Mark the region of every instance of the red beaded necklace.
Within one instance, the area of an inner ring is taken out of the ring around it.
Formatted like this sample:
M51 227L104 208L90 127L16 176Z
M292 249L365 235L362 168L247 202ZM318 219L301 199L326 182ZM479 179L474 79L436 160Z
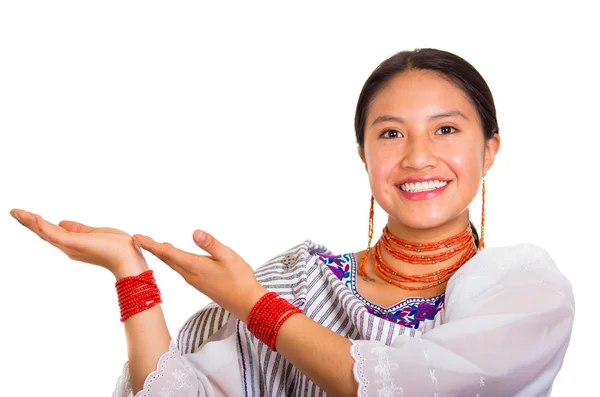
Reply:
M436 286L448 281L455 271L476 254L477 250L470 225L465 230L454 236L432 243L415 243L401 239L391 234L386 226L381 237L373 248L373 260L375 272L385 281L407 290L425 290ZM446 261L462 252L461 258L454 264L436 271L418 275L408 275L398 271L387 265L381 254L382 247L386 249L392 256L407 263L425 265L430 265ZM359 267L359 275L368 278L365 267L371 248L362 258ZM405 285L412 282L427 283L419 286ZM447 250L433 254L425 254L428 252L443 249ZM410 254L405 251L418 253Z

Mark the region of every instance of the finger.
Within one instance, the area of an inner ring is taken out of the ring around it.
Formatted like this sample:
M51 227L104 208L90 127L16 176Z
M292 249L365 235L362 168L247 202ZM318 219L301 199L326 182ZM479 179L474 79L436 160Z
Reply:
M201 261L207 260L207 258L175 248L174 246L169 243L160 243L156 242L151 238L147 236L137 234L132 237L135 245L140 247L149 252L172 268L180 274L185 277L192 271L197 271L199 264L201 267Z
M129 234L121 230L115 228L107 227L103 227L99 228L95 228L94 231L97 232L107 233L121 235L129 237L132 237Z
M73 253L85 251L90 247L89 236L90 235L70 232L59 226L45 220L39 214L32 214L36 221L36 223L39 233L46 241L60 249L71 258L73 258Z
M23 210L14 209L10 211L10 215L15 219L22 225L26 227L28 226L26 226L19 213Z
M202 249L211 255L216 261L221 261L229 259L231 253L231 249L220 242L215 238L211 235L205 232L200 230L196 230L193 234L193 238L196 244Z
M47 241L54 245L65 247L75 248L76 243L76 239L74 238L76 235L62 228L43 219L40 215L32 214L34 218L39 232L45 237Z
M93 227L76 222L75 221L63 220L57 225L60 227L70 232L79 233L89 233L95 230Z
M40 229L40 224L47 223L41 216L31 213L27 211L14 209L11 213L19 222L30 230L43 240L53 245L62 250L65 248L62 244L58 243L56 239L51 239Z
M36 219L33 214L24 210L20 210L14 209L11 213L12 216L24 226L36 234L45 241L49 242L45 236L39 230Z
M128 233L118 229L109 227L94 227L87 225L82 224L78 222L66 220L62 220L58 225L68 231L75 233L107 233L126 236L131 237Z

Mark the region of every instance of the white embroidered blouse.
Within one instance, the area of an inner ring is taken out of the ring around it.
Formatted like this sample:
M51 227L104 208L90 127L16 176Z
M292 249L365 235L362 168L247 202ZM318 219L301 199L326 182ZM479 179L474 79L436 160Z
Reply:
M308 240L271 260L256 271L257 279L270 290L276 291L302 309L304 314L352 341L350 353L354 360L354 376L359 385L357 396L466 397L535 397L550 396L553 381L561 367L569 342L574 315L574 301L571 286L544 249L528 244L498 248L487 248L477 254L457 271L448 282L444 304L432 320L423 321L417 328L410 328L372 314L361 300L328 267L323 258L332 254L327 248ZM297 370L282 356L273 352L249 333L244 324L212 303L191 317L179 331L177 342L172 340L169 351L162 354L155 371L148 375L144 387L134 397L298 396L325 396L324 392ZM112 397L133 397L126 363Z

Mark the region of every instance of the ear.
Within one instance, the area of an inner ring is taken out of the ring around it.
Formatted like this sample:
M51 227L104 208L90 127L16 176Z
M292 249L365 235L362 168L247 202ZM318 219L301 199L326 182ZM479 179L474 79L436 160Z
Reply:
M485 144L483 177L484 177L492 166L494 162L495 157L499 150L500 146L500 136L496 133L491 139L487 140Z
M359 147L358 150L359 158L360 156L361 160L365 166L365 169L368 173L367 165L365 160L365 156L364 149L363 147Z

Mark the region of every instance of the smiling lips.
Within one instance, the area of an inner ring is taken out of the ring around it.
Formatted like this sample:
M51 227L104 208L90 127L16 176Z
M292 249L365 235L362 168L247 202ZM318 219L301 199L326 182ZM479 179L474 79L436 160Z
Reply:
M420 192L425 191L432 191L441 187L446 186L448 182L444 181L436 180L427 181L412 183L405 183L399 186L401 190L412 193Z
M413 200L428 199L436 196L442 192L448 184L450 182L436 179L432 179L427 181L407 182L403 183L397 186L402 194L407 198Z

